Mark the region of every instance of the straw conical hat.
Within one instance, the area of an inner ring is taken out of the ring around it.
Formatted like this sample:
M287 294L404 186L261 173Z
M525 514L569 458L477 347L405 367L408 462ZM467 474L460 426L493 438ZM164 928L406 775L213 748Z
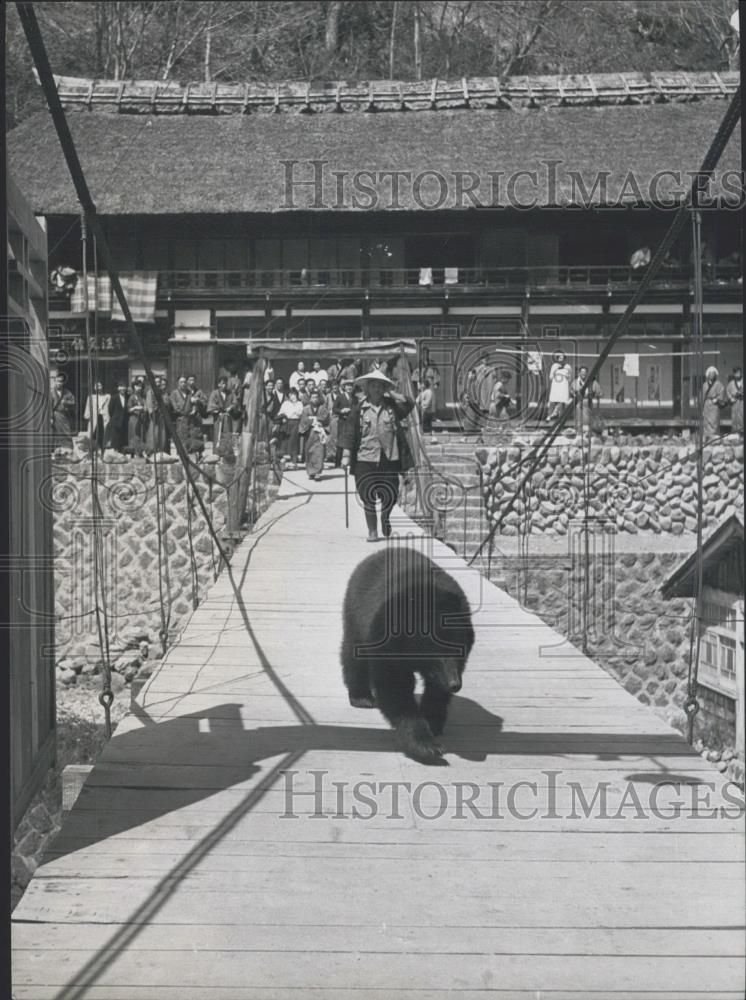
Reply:
M374 370L355 379L355 382L360 383L365 382L370 380L383 382L390 386L395 387L395 383L379 370Z

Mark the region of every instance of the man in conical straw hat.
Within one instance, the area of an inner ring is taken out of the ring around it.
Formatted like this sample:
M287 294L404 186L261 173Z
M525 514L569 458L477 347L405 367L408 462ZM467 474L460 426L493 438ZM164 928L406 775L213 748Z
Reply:
M381 500L381 534L385 539L391 535L390 514L398 499L400 473L411 466L410 459L401 422L414 409L414 402L395 391L395 384L381 370L374 370L354 380L365 388L365 397L353 410L349 417L352 433L350 447L343 450L342 467L350 468L355 478L357 491L363 506L370 542L378 541L376 501Z

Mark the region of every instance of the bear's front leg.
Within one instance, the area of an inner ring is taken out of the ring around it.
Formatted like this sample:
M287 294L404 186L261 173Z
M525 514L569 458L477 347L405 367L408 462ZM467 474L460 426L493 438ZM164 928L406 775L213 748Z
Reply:
M391 726L396 729L398 742L406 755L424 763L442 763L443 749L436 741L426 719L421 715L414 695L415 683L414 672L398 664L373 668L373 687L378 707Z
M368 660L354 658L354 650L343 650L343 678L348 691L350 705L357 708L374 708L376 704L370 688L370 674Z
M425 686L420 705L420 712L427 721L433 734L440 737L445 727L451 697L451 694L429 680L425 680Z

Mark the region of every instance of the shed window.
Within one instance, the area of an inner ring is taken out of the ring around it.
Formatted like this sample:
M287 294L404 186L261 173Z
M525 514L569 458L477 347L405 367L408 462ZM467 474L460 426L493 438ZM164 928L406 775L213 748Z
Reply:
M701 641L699 679L702 684L732 697L736 694L737 688L736 682L737 670L743 669L743 645L737 638L740 621L743 617L739 610L740 604L733 596L706 586L703 596L703 629Z

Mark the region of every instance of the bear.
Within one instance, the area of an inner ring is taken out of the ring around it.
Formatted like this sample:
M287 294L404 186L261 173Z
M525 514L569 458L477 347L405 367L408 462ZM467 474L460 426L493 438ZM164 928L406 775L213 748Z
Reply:
M404 545L393 545L364 559L355 569L347 585L343 606L343 635L341 654L344 680L352 707L377 708L396 731L399 744L407 756L425 763L443 763L444 750L436 740L443 732L452 695L460 690L466 662L474 642L470 608L463 590L449 574L414 548ZM419 705L415 697L415 684L418 673L425 683Z

